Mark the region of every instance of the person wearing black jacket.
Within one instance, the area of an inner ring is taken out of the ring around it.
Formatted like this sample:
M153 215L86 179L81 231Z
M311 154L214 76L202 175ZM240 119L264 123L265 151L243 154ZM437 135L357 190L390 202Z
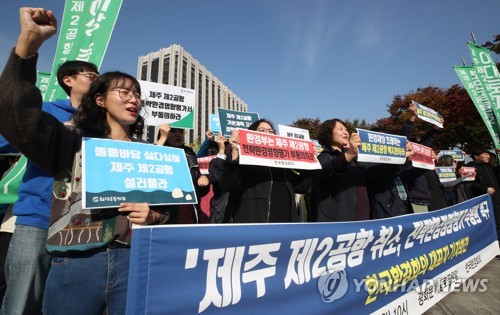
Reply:
M208 218L201 210L199 203L202 197L206 195L210 190L208 177L201 174L198 165L197 156L193 149L185 145L184 129L171 127L167 124L162 124L159 129L159 137L156 145L163 145L183 149L185 154L191 177L193 182L198 203L193 205L186 205L168 206L172 209L177 207L177 211L171 211L172 215L177 215L177 217L172 219L178 223L185 224L208 222Z
M493 204L495 219L497 230L497 236L500 235L500 187L493 169L490 165L490 152L486 149L476 149L471 151L471 154L473 161L472 165L476 168L476 175L474 184L470 186L471 189L475 196L478 196L487 193L491 195Z
M266 223L289 222L302 222L302 215L298 212L295 200L295 193L305 193L310 186L309 179L309 172L305 171L298 172L288 169L264 166L244 165L239 164L239 153L238 149L239 139L237 130L234 130L229 140L232 149L223 168L223 173L221 181L222 189L230 192L227 208L231 209L230 215L232 223ZM247 129L271 134L275 133L272 123L264 118L252 123Z

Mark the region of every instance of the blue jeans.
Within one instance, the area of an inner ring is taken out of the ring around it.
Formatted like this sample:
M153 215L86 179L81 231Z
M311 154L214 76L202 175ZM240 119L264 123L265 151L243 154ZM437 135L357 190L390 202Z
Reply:
M118 314L125 314L130 252L130 248L124 247L109 247L94 251L85 252L65 257L52 257L52 264L46 284L43 305L44 314L52 315L57 314L87 315Z
M1 314L42 314L42 302L45 284L49 270L51 257L46 251L47 230L41 229L36 227L21 225L17 225L10 242L5 265L5 274L7 285L6 291L2 305Z

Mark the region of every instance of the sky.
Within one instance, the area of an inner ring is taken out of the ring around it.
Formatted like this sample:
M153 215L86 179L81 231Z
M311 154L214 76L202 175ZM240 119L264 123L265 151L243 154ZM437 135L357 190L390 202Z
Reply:
M387 109L395 95L402 95L429 85L445 88L460 82L452 67L462 64L462 57L469 66L471 62L466 42L472 40L471 31L475 34L478 45L490 40L500 32L500 0L418 0L190 0L124 0L100 72L119 70L136 76L138 57L174 44L179 44L249 105L248 110L279 124L290 124L298 118L343 119L365 119L370 123L389 115ZM42 7L52 10L61 22L65 1L2 1L0 13L0 64L4 63L19 34L18 10L20 6ZM50 72L57 43L58 33L40 49L38 71Z

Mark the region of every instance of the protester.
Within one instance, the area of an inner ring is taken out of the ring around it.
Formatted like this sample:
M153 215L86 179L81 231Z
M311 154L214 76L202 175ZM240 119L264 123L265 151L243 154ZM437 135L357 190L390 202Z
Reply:
M188 204L182 205L169 206L170 209L177 209L171 211L177 215L176 222L181 224L204 223L208 223L208 215L205 215L201 210L199 203L202 197L206 195L209 191L209 180L207 176L201 174L199 168L196 154L192 148L185 145L184 129L171 127L167 124L162 124L159 129L159 134L160 136L157 142L157 145L163 145L176 148L183 149L186 157L198 203L193 205Z
M222 188L230 192L228 206L232 213L228 213L233 223L254 223L297 222L301 221L301 214L297 212L294 193L305 193L310 185L308 172L303 171L299 173L289 169L277 168L265 166L245 165L239 164L239 153L238 148L239 140L238 131L234 130L229 140L231 147L231 153L223 167L223 175L221 180ZM248 129L264 133L275 134L275 130L271 122L265 119L260 119L250 125Z
M367 175L364 169L358 164L356 160L361 142L359 135L355 132L350 135L344 122L338 119L325 120L321 125L318 138L318 142L322 145L323 150L318 156L322 169L316 172L313 183L308 221L330 222L364 220L370 220L370 202L367 189ZM343 148L348 146L347 151Z
M443 185L440 181L438 176L435 170L430 170L424 173L424 174L431 197L429 200L428 210L433 211L445 208L448 206L445 195L445 189ZM436 148L432 148L432 159L436 165L438 160L438 155L440 150Z
M198 158L203 157L210 155L212 155L210 151L211 147L213 150L213 148L217 149L217 146L214 140L214 135L211 129L208 129L205 134L205 139L201 145L196 155Z
M151 209L147 203L122 203L119 209L82 210L81 205L81 148L83 136L98 137L131 142L138 133L139 111L141 107L139 82L132 76L118 72L107 73L95 79L88 92L83 96L79 112L73 117L72 125L65 125L52 116L42 111L40 92L35 86L37 53L39 47L56 32L56 20L52 12L39 8L20 8L21 34L0 78L0 108L3 113L0 117L0 133L30 159L54 178L54 198L51 211L47 248L53 257L44 292L43 309L44 314L120 314L125 312L129 260L130 252L131 223L140 224L167 223L169 214ZM82 221L90 236L84 239L62 236L82 230ZM109 272L113 272L113 277L109 277Z
M426 173L434 171L431 170L416 168L410 165L402 174L401 178L408 190L408 196L413 213L421 213L428 212L432 196L426 178ZM422 138L418 139L413 136L415 128L415 123L417 116L416 105L412 102L407 111L409 118L403 123L401 135L406 136L408 140L430 148L433 144L437 136L439 127L433 126ZM444 120L441 117L441 124L444 124Z
M210 201L210 217L209 219L210 223L225 223L229 222L230 218L227 214L231 211L226 212L229 196L229 192L222 189L222 177L224 164L227 158L227 155L231 154L231 146L227 140L223 135L218 135L216 142L218 146L218 152L215 158L209 162L209 177L214 193Z
M7 290L2 308L2 314L40 314L45 283L49 271L51 258L47 253L45 248L49 223L49 217L52 198L52 192L53 180L51 175L29 160L27 166L26 172L19 188L19 199L15 204L12 211L16 218L16 228L10 243L6 265ZM57 75L57 81L70 98L68 99L42 103L42 110L51 115L61 122L65 122L71 119L80 104L82 96L88 89L93 80L98 77L98 69L94 64L82 61L67 61L58 68ZM0 153L18 153L17 149L8 143L4 138L0 136Z
M489 150L482 148L472 150L471 155L473 159L472 164L476 169L475 185L471 185L471 189L475 196L478 196L487 193L491 195L493 204L497 233L500 239L500 187L493 169L490 165L490 158L491 158Z

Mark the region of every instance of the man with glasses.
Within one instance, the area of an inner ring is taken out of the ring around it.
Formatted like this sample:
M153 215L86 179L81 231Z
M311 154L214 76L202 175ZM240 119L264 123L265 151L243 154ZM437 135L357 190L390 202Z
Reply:
M17 217L15 230L12 236L7 255L5 270L7 287L0 314L41 314L44 288L50 266L51 258L46 251L47 232L51 206L53 189L53 178L28 160L26 172L18 191L18 201L14 204L13 213ZM67 61L58 68L57 75L58 83L68 95L69 99L43 103L42 110L50 114L60 121L65 122L69 121L80 105L82 97L88 90L93 80L99 76L97 68L94 64L82 61ZM4 138L0 136L0 153L11 153L18 152Z

